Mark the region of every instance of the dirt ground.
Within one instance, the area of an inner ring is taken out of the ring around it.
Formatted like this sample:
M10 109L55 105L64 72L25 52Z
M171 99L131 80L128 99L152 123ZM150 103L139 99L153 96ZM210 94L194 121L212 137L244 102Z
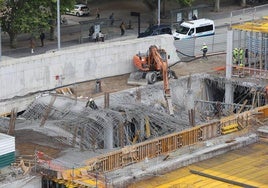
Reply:
M90 97L96 97L102 95L106 92L111 93L135 87L138 87L133 85L129 85L127 82L129 75L130 74L127 74L118 76L112 77L99 79L101 80L101 92L96 93L96 81L91 81L75 85L71 88L77 92L77 96ZM179 77L183 76L187 76L191 74L202 73L216 73L216 74L220 73L214 70L218 67L226 66L225 65L226 61L225 54L220 54L216 55L208 56L208 60L204 60L201 58L196 59L190 62L179 62L170 68L176 73L176 75Z
M76 92L77 96L90 97L96 97L102 95L106 92L110 93L131 88L138 86L128 85L127 81L129 74L106 78L101 78L101 92L96 93L96 81L92 81L86 82L72 86L72 89ZM225 54L219 54L217 55L209 56L207 60L200 59L196 59L190 62L179 62L175 65L170 68L174 71L178 77L185 76L192 74L206 72L214 72L216 67L220 67L225 65ZM143 5L135 3L136 2L142 2L140 1L132 1L125 2L119 1L116 3L107 2L102 4L101 3L93 5L92 8L99 9L102 15L108 15L112 12L114 12L116 16L124 17L124 16L129 16L129 10L137 11L136 10L147 12L147 8ZM38 143L38 138L36 138L35 143L32 143L28 140L23 137L28 135L16 135L16 149L20 155L33 155L35 150L45 151L50 157L57 157L61 151L59 148L52 145L49 147ZM130 6L130 2L134 2L132 8Z

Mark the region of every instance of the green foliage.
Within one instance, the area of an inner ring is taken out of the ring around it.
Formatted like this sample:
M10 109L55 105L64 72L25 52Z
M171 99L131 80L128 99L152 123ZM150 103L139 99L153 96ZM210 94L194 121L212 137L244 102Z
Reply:
M186 7L191 6L193 5L191 4L195 1L193 0L176 0L183 6L188 6Z
M6 1L4 0L0 0L0 7L2 15L0 19L1 21L2 30L9 34L11 43L15 39L18 34L25 33L29 33L35 36L38 35L39 37L40 30L47 30L51 27L54 22L51 20L55 20L57 16L57 0L10 0ZM67 9L65 7L69 7L74 6L75 0L61 0L60 3L61 3L60 7L62 11Z
M7 33L15 35L21 33L33 33L37 31L41 28L47 28L48 26L49 9L46 8L47 5L45 1L39 0L40 1L32 0L25 1L21 0L17 1L16 2L11 0L12 1L7 1L7 3L3 10L3 14L1 18L3 31L6 31Z
M0 0L0 10L2 10L4 6L5 2L5 0Z

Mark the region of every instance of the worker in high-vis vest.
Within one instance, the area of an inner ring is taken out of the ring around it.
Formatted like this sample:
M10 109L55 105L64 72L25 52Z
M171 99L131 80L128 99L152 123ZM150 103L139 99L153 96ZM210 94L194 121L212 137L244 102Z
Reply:
M204 44L203 42L203 45L201 49L201 50L203 53L203 57L201 58L205 59L208 59L206 53L207 55L208 47L205 42Z
M238 57L239 55L239 66L242 62L243 65L244 61L244 51L241 47L239 50Z
M239 52L238 48L234 48L233 51L233 64L238 65L238 54Z

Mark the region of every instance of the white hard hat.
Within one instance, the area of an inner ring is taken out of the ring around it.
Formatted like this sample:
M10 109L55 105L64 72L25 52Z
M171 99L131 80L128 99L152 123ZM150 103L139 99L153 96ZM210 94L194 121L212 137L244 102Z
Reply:
M90 102L93 101L93 98L90 98L89 100Z

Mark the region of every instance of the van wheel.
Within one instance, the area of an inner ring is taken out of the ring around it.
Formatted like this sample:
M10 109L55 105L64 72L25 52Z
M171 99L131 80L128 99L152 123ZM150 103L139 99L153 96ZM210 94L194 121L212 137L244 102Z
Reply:
M157 76L155 72L148 72L146 76L146 77L148 84L154 84L157 80Z
M77 12L76 15L78 17L81 15Z

